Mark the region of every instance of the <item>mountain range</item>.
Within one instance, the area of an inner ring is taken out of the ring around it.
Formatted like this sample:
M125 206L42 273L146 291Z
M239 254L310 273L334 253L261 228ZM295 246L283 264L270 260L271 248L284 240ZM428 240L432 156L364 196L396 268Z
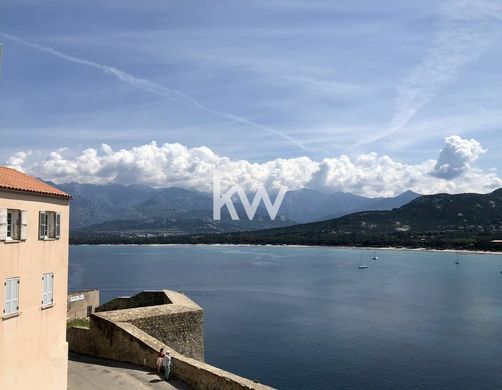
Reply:
M142 185L126 185L114 184L100 185L73 183L60 184L51 184L72 195L70 223L71 231L116 232L128 232L167 235L231 232L243 230L253 230L287 226L337 217L360 211L371 210L389 210L403 205L418 197L416 193L408 191L394 198L369 198L348 193L338 192L329 194L310 189L303 189L287 192L276 219L272 221L263 205L258 208L255 218L249 221L245 215L244 209L238 197L234 202L237 212L241 218L238 222L231 220L227 210L223 208L221 221L213 221L212 216L213 199L212 194L177 187L163 188L154 188ZM248 194L248 198L252 199L255 194Z
M385 246L396 246L420 248L453 249L469 249L502 251L502 245L494 241L502 239L502 188L488 194L469 193L452 195L444 194L421 196L402 206L391 210L362 211L327 220L263 230L232 232L216 234L190 234L179 236L141 238L129 236L125 237L111 233L100 236L90 234L74 237L74 243L183 243L190 244L199 243L215 244L274 244L370 246L380 247Z
M401 207L386 211L367 211L354 213L330 220L260 231L225 234L203 238L203 242L212 243L271 244L335 245L366 246L399 246L414 247L478 249L502 250L492 241L502 239L502 188L488 194L469 193L452 195L444 194L421 196Z

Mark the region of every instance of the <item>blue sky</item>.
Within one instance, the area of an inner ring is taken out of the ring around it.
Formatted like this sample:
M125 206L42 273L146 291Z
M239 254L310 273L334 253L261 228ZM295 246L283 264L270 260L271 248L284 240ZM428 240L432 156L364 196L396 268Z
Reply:
M436 158L445 145L445 137L453 135L478 141L486 151L472 160L478 170L501 169L502 81L502 5L496 1L216 1L88 1L84 2L3 0L0 5L0 40L4 47L0 94L0 152L4 162L17 151L32 152L31 159L43 161L49 153L62 148L67 159L76 159L86 148L97 148L104 142L115 150L135 148L156 141L158 145L180 143L189 149L204 146L219 156L261 164L277 159L292 159L305 156L316 162L345 155L353 160L373 152L411 166Z

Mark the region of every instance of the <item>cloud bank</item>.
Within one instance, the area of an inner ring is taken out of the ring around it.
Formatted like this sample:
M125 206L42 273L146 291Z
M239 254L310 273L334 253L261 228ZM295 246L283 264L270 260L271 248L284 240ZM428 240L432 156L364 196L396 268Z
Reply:
M233 160L216 154L206 146L189 148L178 143L167 143L160 145L154 142L129 149L113 150L111 146L103 144L99 150L92 148L76 153L68 149L58 149L43 157L40 152L21 151L8 158L7 165L39 177L59 183L72 182L99 184L113 183L130 184L143 184L158 187L177 187L191 188L206 192L212 192L213 173L221 176L223 185L239 184L249 191L254 191L259 184L273 190L285 185L289 189L312 188L328 192L343 191L368 196L394 196L407 190L411 190L424 194L443 192L455 193L462 192L487 192L502 187L502 181L493 170L481 170L473 164L486 151L475 139L464 139L455 135L446 138L444 147L439 151L438 159L432 159L416 164L408 164L396 161L385 155L381 156L376 153L365 154L352 158L347 155L315 161L307 157L273 160L262 163L254 163L244 160Z

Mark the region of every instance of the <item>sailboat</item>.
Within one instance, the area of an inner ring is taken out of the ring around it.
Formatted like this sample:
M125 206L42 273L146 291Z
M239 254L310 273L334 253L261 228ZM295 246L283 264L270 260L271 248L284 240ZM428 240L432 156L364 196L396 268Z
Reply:
M361 269L367 269L368 267L365 263L364 265L363 258L363 253L361 250L360 261L359 259L359 264L358 268Z
M456 255L456 259L455 264L458 265L460 264L459 258L459 254L457 251Z
M376 251L375 249L373 255L372 260L378 260L379 258L380 257L376 256Z

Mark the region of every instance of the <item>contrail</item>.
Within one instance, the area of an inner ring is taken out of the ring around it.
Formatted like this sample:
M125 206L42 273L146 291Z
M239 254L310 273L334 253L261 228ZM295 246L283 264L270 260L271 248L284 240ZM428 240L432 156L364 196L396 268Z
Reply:
M442 10L442 27L436 35L434 44L425 57L397 87L397 95L395 100L396 110L387 129L355 144L352 148L372 143L388 137L402 130L415 116L422 108L434 100L441 92L442 88L456 81L466 65L480 57L490 43L492 22L497 19L502 9L496 2L473 0L459 3L449 1L444 4Z
M265 126L237 115L209 108L190 96L184 93L174 89L168 88L144 78L139 78L117 68L72 56L51 48L34 43L17 37L12 35L0 32L0 36L23 45L28 46L53 55L67 61L94 68L113 76L119 80L129 84L138 89L178 102L191 104L201 110L206 112L238 123L242 123L268 132L280 137L306 151L311 151L312 149L307 147L300 141L276 129Z

